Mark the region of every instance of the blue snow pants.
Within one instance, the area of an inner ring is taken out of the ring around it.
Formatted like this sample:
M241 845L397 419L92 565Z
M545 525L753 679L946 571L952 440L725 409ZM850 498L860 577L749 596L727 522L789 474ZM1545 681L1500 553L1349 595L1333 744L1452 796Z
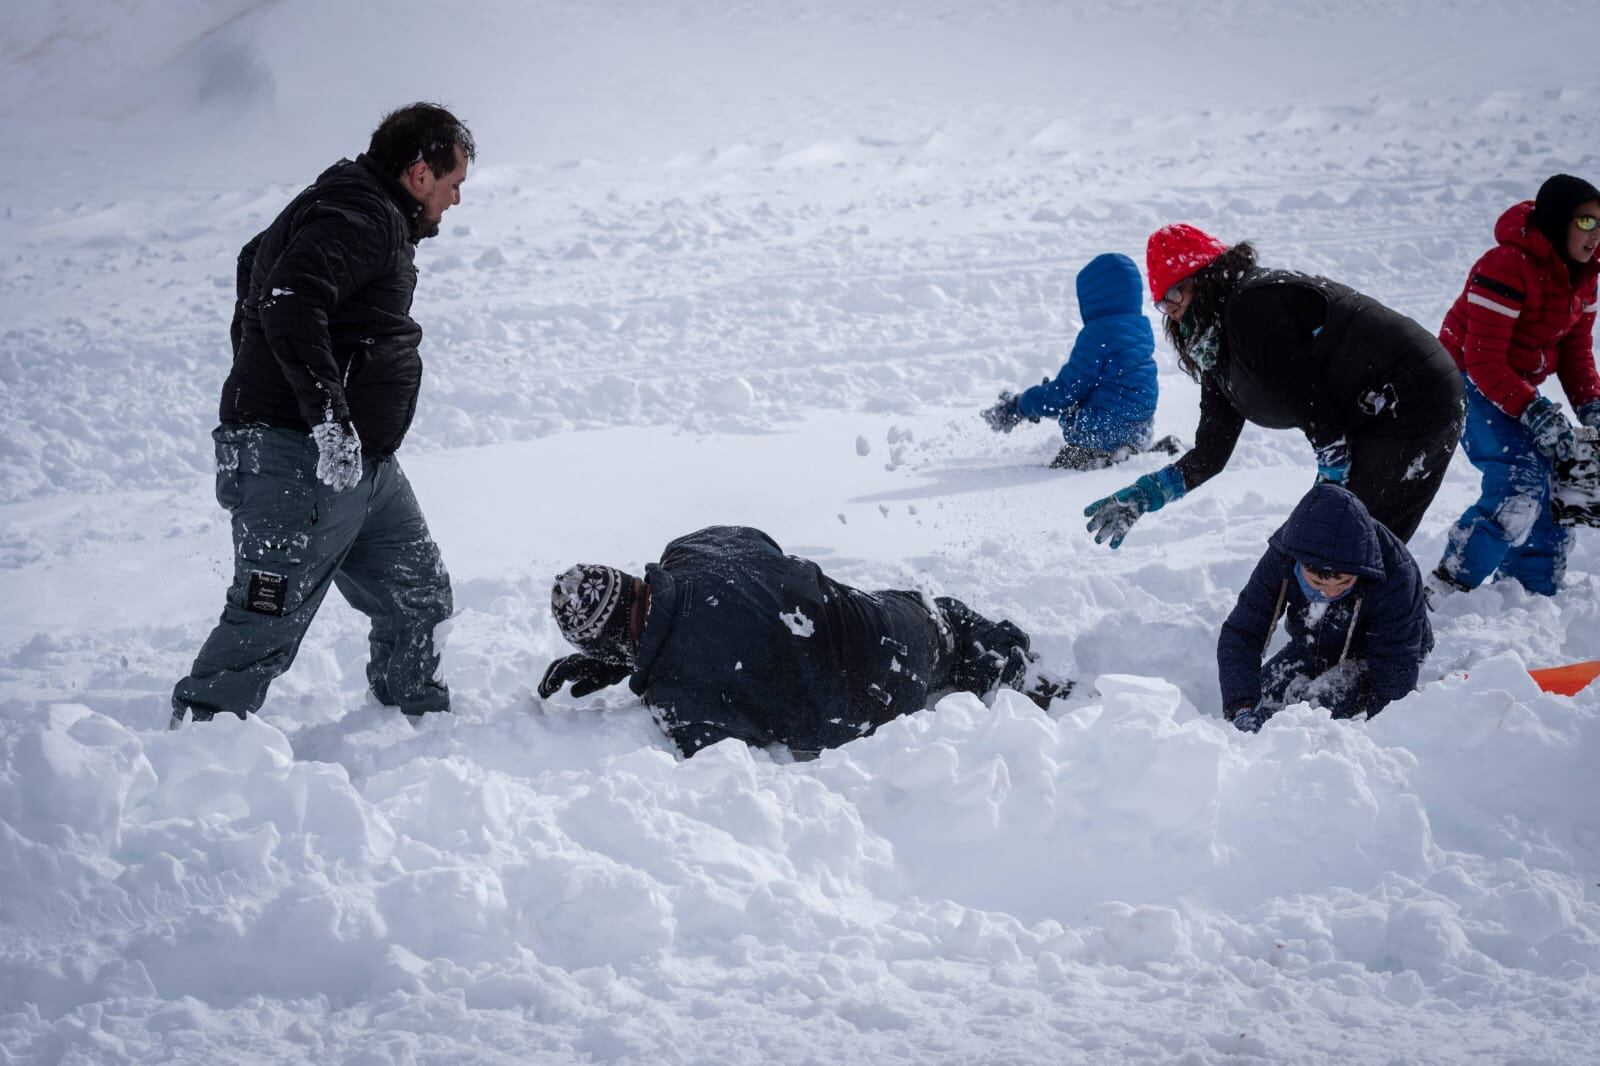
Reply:
M1515 579L1531 592L1554 596L1564 576L1571 531L1554 523L1551 507L1552 464L1538 451L1525 427L1487 400L1468 379L1466 386L1468 413L1461 440L1469 459L1482 473L1481 495L1450 530L1441 566L1449 574L1467 587L1476 587L1491 576Z
M1087 406L1080 406L1060 415L1058 419L1065 444L1100 452L1112 453L1123 447L1135 452L1144 450L1151 443L1153 419L1131 422L1113 416L1102 410Z
M407 479L396 460L363 458L363 475L356 488L337 494L314 477L318 449L308 433L260 425L224 424L213 432L217 459L216 496L233 520L234 572L222 616L172 697L175 724L187 712L200 721L227 712L241 717L259 710L271 681L290 668L306 630L331 585L370 619L368 681L375 698L412 715L449 709L448 689L438 677L439 657L434 628L448 619L453 609L449 578Z

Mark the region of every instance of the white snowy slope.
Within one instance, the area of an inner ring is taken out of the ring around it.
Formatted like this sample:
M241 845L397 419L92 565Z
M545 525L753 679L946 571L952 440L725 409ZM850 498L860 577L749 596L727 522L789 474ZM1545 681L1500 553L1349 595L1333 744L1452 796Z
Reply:
M1581 535L1557 600L1492 585L1447 603L1423 689L1370 723L1337 723L1301 706L1245 737L1217 718L1214 635L1266 541L1314 475L1302 438L1249 429L1225 475L1137 526L1120 552L1093 545L1082 508L1157 462L1080 475L1050 471L1051 426L992 436L974 414L998 392L1055 372L1076 334L1075 269L1102 250L1141 256L1148 231L1175 219L1258 244L1268 262L1330 274L1436 326L1502 209L1556 170L1600 178L1593 3L1194 4L803 0L434 4L229 0L22 0L0 32L0 687L0 1062L567 1063L1586 1063L1600 1061L1600 696L1540 694L1525 668L1600 657L1600 534ZM414 728L364 695L364 620L332 598L258 718L167 732L167 697L218 612L232 553L208 468L237 249L325 164L358 150L384 108L440 98L472 123L482 149L459 206L418 255L427 380L404 461L455 580L457 609L444 661L456 711ZM1026 627L1051 664L1086 684L1046 715L1021 699L955 697L807 765L726 743L684 762L624 692L539 702L531 686L562 645L547 612L549 579L576 560L642 567L676 534L724 521L754 524L852 584L949 592ZM1430 568L1477 482L1460 456L1411 548ZM1164 353L1158 433L1192 434L1198 395Z

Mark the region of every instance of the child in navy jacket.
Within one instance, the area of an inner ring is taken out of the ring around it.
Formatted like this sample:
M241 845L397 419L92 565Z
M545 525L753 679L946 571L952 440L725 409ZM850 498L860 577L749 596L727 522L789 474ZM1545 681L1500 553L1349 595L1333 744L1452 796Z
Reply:
M1046 416L1058 418L1065 444L1050 466L1058 468L1094 469L1108 466L1148 447L1158 395L1152 326L1141 310L1143 286L1136 264L1123 254L1107 253L1090 260L1075 280L1083 325L1067 361L1053 381L1047 380L1018 394L1001 392L998 403L981 413L993 430L1008 433L1024 419L1035 422ZM1175 455L1182 448L1169 438L1156 447Z
M1402 541L1374 519L1359 499L1340 486L1320 482L1303 498L1270 542L1222 629L1217 647L1223 714L1242 731L1254 732L1282 706L1305 700L1328 709L1335 719L1375 714L1416 687L1421 664L1434 645L1418 566ZM1281 618L1290 638L1282 650L1264 665L1262 659Z

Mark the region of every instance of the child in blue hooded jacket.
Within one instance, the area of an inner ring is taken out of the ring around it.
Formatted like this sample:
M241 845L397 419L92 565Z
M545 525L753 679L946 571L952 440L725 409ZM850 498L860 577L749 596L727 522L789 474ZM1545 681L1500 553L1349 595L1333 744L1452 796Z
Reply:
M1083 325L1066 363L1055 378L1016 394L1006 391L981 415L994 431L1008 433L1025 419L1036 422L1047 415L1057 418L1065 441L1051 467L1083 470L1107 467L1149 447L1158 395L1153 329L1141 309L1143 286L1137 266L1125 255L1109 253L1095 257L1079 273L1075 282ZM1166 438L1155 447L1174 455L1183 449L1174 439Z

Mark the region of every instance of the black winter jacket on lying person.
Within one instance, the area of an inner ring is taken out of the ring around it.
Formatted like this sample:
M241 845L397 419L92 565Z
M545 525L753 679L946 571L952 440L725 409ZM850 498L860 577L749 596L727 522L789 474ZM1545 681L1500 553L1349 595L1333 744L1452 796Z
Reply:
M422 379L421 328L409 317L417 276L413 258L422 206L365 156L335 164L290 203L268 227L243 247L238 260L236 308L231 333L235 358L221 395L220 420L225 423L260 423L303 431L330 418L353 421L366 455L382 458L399 448L412 419Z
M788 555L768 535L751 527L709 527L674 540L645 572L650 599L628 686L657 712L673 741L686 756L730 736L756 746L783 744L801 755L837 746L867 734L893 718L923 709L931 694L960 686L982 693L999 677L999 665L988 672L974 660L1004 662L1013 649L1027 650L1028 638L1008 622L993 623L944 596L933 603L913 591L866 592L828 578L814 562Z
M1194 447L1176 463L1190 491L1223 470L1247 420L1274 429L1299 428L1316 448L1344 438L1371 436L1418 440L1457 433L1464 401L1459 371L1435 336L1411 319L1354 290L1324 278L1280 270L1255 269L1236 285L1223 308L1221 343L1215 365L1203 374L1200 418Z
M1422 582L1416 563L1403 542L1369 515L1357 497L1337 486L1320 483L1303 498L1284 525L1276 531L1222 629L1217 654L1224 711L1253 706L1262 696L1262 659L1280 614L1298 658L1307 664L1314 677L1349 659L1366 665L1369 684L1365 705L1350 710L1372 714L1415 689L1421 663L1433 647L1433 636L1424 603ZM1352 589L1333 602L1310 602L1294 572L1301 563L1359 577Z

